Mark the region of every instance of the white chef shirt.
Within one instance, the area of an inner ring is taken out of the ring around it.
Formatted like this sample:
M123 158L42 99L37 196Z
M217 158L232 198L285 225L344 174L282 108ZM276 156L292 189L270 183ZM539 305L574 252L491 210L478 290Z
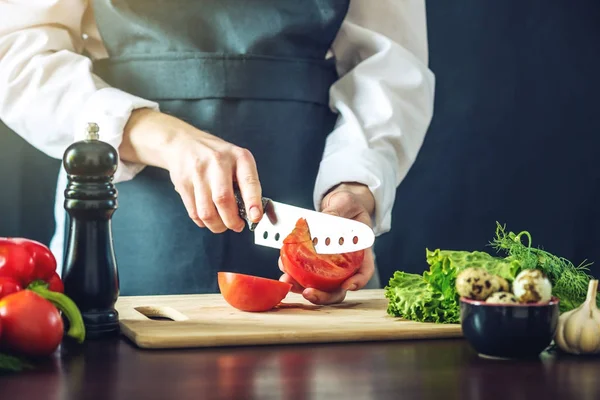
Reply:
M389 231L396 189L406 175L417 155L432 117L435 75L429 70L425 5L424 0L351 0L348 13L329 52L335 56L340 79L330 88L330 107L339 115L336 127L328 137L314 191L314 206L318 211L324 193L341 182L358 182L368 185L375 198L376 209L373 221L376 236ZM92 7L87 0L0 0L0 120L35 147L49 156L60 159L70 143L83 138L87 122L97 122L100 127L100 138L118 149L125 124L133 110L142 107L159 108L158 104L111 87L92 72L92 60L108 57L95 23ZM66 185L65 171L61 167L55 201L56 233L50 246L57 259L62 260L64 220L63 191ZM134 178L145 166L121 161L114 182L121 182Z

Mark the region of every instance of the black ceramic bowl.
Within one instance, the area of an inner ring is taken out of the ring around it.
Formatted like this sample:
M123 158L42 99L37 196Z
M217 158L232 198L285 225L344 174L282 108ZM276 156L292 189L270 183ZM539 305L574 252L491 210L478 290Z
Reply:
M553 298L549 303L539 304L496 304L462 298L460 302L461 314L461 324L464 337L479 354L484 357L513 359L518 358L535 358L550 345L554 337L557 327L559 315L559 299Z

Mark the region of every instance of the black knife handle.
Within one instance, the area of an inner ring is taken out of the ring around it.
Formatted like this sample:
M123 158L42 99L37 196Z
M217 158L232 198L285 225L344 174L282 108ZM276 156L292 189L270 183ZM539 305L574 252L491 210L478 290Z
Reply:
M250 231L254 231L257 225L257 223L251 221L248 216L246 212L246 208L237 182L234 182L234 196L237 204L238 210L240 217L246 221L248 225ZM263 211L265 210L268 203L269 203L270 199L263 197L262 202Z

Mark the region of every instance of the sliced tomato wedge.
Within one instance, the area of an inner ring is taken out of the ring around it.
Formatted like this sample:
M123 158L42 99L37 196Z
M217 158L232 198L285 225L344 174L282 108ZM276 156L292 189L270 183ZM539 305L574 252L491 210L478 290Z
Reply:
M364 260L364 250L339 254L316 254L309 228L306 219L302 218L297 221L294 229L284 240L280 253L284 271L305 288L313 288L327 292L332 292L339 288L344 281L356 273Z
M287 295L291 289L292 285L288 283L266 278L231 272L218 272L218 282L221 293L228 304L237 309L250 312L261 312L271 310L281 302Z

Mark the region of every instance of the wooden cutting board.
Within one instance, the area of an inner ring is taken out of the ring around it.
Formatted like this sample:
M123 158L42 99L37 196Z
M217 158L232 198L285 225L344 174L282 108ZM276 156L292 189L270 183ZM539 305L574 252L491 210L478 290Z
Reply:
M412 322L388 316L386 310L388 302L382 289L348 292L346 300L341 305L317 306L306 301L299 295L290 293L279 307L268 312L252 313L239 311L228 305L220 294L119 297L116 308L120 315L121 332L138 346L144 348L172 348L309 343L447 338L462 337L461 327L457 324L436 324ZM150 317L164 316L171 320L157 320Z

